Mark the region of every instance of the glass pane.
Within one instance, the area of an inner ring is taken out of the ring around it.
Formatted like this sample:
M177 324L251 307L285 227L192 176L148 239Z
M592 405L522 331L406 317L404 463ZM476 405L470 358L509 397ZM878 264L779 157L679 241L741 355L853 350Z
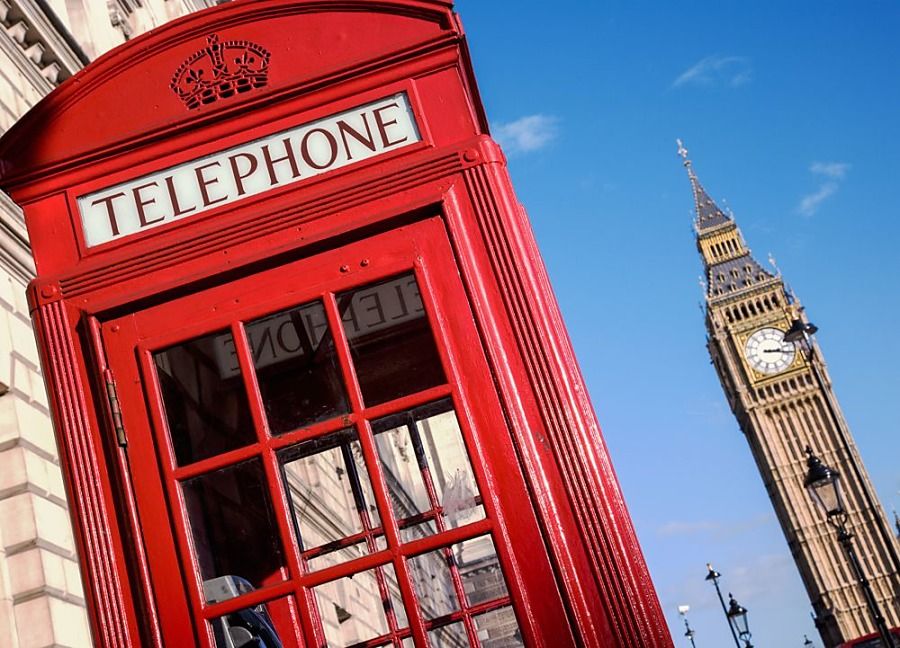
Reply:
M412 580L423 617L428 620L434 619L451 613L460 609L458 598L456 594L450 570L447 563L450 558L443 550L428 553L409 559L408 563Z
M416 539L432 528L435 515L441 510L441 523L444 528L453 528L485 518L481 499L460 428L450 400L446 399L375 421L373 427L378 452L389 488L396 515L401 522L401 539L405 542Z
M427 619L433 619L457 611L460 607L454 584L454 570L466 597L468 607L506 597L508 592L491 536L483 536L454 545L449 548L423 554L409 560L410 572L423 615Z
M348 405L333 341L322 304L314 302L274 314L246 324L246 331L252 351L260 390L271 433L277 435L348 412Z
M227 575L243 587L258 588L284 579L282 550L261 462L257 458L184 481L182 487L194 549L202 580L206 581ZM224 596L227 592L221 590L217 596ZM231 595L242 593L238 588Z
M489 601L502 598L509 595L493 541L490 536L482 536L464 542L453 547L453 552L455 563L459 570L468 605L472 606Z
M521 633L512 608L505 607L475 617L474 620L480 644L485 648L515 648L524 647Z
M445 383L444 374L413 272L395 278L338 295L337 300L363 396L367 405L374 405Z
M328 647L342 648L379 637L388 633L390 629L389 619L394 618L394 629L403 629L409 624L401 601L395 573L392 565L387 565L314 587L314 592Z
M289 599L281 599L252 607L245 608L234 613L213 619L210 622L215 648L293 648L299 645L294 634L292 618L297 617Z
M415 524L410 521L418 518L408 518L400 524L400 536L402 542L410 542L414 540L426 537L437 533L437 528L433 520L418 524Z
M178 465L184 465L253 443L256 439L245 391L235 353L234 340L230 332L207 335L169 348L154 354L169 432Z
M376 536L380 536L380 520L356 432L350 428L294 446L279 453L287 493L301 547L311 569L319 569L370 553L367 544L367 534L374 541Z
M469 644L463 623L454 623L454 624L433 630L428 633L428 638L431 648L469 648Z

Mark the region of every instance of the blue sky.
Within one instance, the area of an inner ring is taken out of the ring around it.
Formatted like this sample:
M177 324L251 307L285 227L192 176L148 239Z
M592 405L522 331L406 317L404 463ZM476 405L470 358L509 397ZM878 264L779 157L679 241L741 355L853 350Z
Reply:
M811 622L808 602L746 444L726 404L705 349L698 280L701 269L691 230L692 197L685 173L676 154L675 137L684 139L701 181L720 205L731 207L756 257L764 262L770 251L820 330L819 337L843 409L885 508L900 507L900 440L898 414L900 352L895 323L900 313L900 253L900 118L900 6L890 2L626 2L458 0L457 7L467 31L482 95L496 136L505 145L517 194L527 206L677 646L687 646L675 606L688 603L699 648L729 646L730 637L711 587L702 580L709 560L724 574L723 584L749 609L755 645L777 647L802 646L804 632L822 646Z

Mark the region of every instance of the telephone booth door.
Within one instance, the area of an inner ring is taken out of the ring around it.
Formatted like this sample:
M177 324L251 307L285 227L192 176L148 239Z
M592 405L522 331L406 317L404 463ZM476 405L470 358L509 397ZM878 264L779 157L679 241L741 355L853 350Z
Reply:
M224 282L103 322L101 331L107 362L117 381L138 519L149 572L149 607L155 610L162 645L226 648L324 646L570 646L576 642L563 604L442 221L436 217Z

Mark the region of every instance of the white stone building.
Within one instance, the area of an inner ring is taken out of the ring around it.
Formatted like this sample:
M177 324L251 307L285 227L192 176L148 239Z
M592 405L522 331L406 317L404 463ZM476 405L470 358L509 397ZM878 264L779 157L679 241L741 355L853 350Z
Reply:
M0 648L81 648L91 646L62 477L24 291L34 272L22 214L5 194L0 193L0 410ZM96 57L133 36L189 12L217 4L215 0L0 0L0 135L47 93Z

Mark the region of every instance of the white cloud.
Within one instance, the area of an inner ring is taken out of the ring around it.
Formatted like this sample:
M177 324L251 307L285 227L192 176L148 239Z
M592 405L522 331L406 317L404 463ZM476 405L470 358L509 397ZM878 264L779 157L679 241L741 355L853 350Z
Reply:
M850 163L838 162L813 162L809 169L812 174L824 178L817 190L802 197L796 210L803 216L810 217L814 215L825 201L837 192L841 182L846 176L851 167Z
M695 85L725 85L736 87L746 84L752 79L752 70L749 59L739 56L728 56L712 55L701 60L680 74L672 83L672 87L678 87L690 84Z
M818 190L813 193L807 195L802 198L798 207L800 214L806 216L812 216L817 212L822 203L836 192L838 188L837 182L829 182L820 186Z
M558 135L558 121L557 117L540 114L535 114L522 117L514 121L508 122L499 122L492 125L492 130L495 137L508 154L534 152L544 147Z
M815 174L822 175L835 179L843 179L850 168L851 165L847 163L837 162L814 162L810 167L810 171Z

